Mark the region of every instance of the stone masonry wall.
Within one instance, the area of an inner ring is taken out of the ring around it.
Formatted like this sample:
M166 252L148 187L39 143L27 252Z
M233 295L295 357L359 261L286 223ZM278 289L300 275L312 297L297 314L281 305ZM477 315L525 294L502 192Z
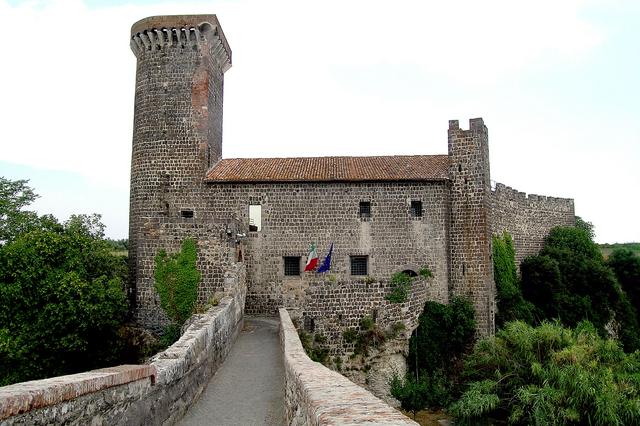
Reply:
M173 252L184 238L191 237L199 240L199 248L214 251L224 251L224 247L215 248L211 246L225 225L199 222L197 216L182 219L183 211L202 211L203 195L203 177L207 169L220 158L222 142L222 119L223 75L230 66L230 50L215 16L211 15L151 17L140 21L132 26L131 47L137 59L131 171L129 253L131 275L129 297L138 322L150 328L158 328L163 321L154 298L152 270L155 256L160 247ZM210 259L202 253L199 260L206 288L218 288L224 274L217 270L211 271L207 268L209 264L219 265L219 253ZM215 275L216 280L208 280Z
M235 268L244 264L237 262L236 251L238 246L233 239L228 238L226 234L226 225L207 221L198 221L178 217L172 220L167 218L145 220L137 247L138 256L137 287L137 294L138 302L136 311L139 322L147 328L159 333L169 321L165 313L160 306L160 300L154 284L155 256L162 248L169 253L179 252L183 239L192 238L197 242L197 260L196 265L201 276L198 292L198 303L204 304L215 294L225 291L225 281L227 276L233 275Z
M491 193L491 226L492 234L499 234L506 230L512 235L516 254L516 263L518 267L525 257L537 254L543 246L545 239L552 228L558 226L575 226L575 216L574 203L572 199L550 197L520 192L497 182L495 189Z
M467 297L473 302L476 311L477 329L480 336L493 335L495 327L494 317L495 309L495 286L493 278L493 265L491 257L491 232L490 175L488 137L488 131L481 118L469 120L469 130L460 129L457 119L450 121L448 135L450 166L449 172L451 189L450 220L450 282L452 294Z
M330 370L321 364L311 361L307 356L298 337L296 330L286 310L280 308L280 337L283 351L285 374L285 409L286 425L297 426L370 424L383 425L418 425L367 391L351 382L340 374Z
M179 340L169 348L153 357L149 365L117 367L35 381L20 383L0 388L0 423L7 426L64 424L69 425L160 425L173 424L182 417L190 405L200 394L210 379L226 357L242 326L246 290L244 271L240 265L226 280L227 293L218 306L211 308L204 314L194 316L189 326Z
M248 281L247 314L275 314L280 307L303 309L308 304L326 297L337 303L336 294L313 293L316 281L327 281L329 276L336 282L359 281L366 277L350 275L350 255L368 255L368 281L388 281L394 273L409 269L416 272L423 266L428 266L435 275L430 284L440 299L448 290L447 240L448 236L448 190L445 182L329 183L210 184L206 210L195 214L205 218L224 218L229 222L240 223L243 230L247 231L249 204L262 205L262 230L258 232L247 232L245 258ZM331 243L334 243L331 271L323 275L302 272L300 276L284 276L284 256L299 256L301 271L304 267L311 242L316 242L321 263ZM371 305L372 291L367 290L341 302L344 309ZM359 201L371 202L371 218L360 218L359 212ZM422 201L423 213L421 217L410 216L411 200Z
M303 302L296 309L294 304L286 304L294 308L287 308L293 320L299 322L300 328L305 328L310 332L327 337L327 346L331 355L342 355L353 352L355 344L344 341L342 334L345 330L351 328L358 329L360 320L365 316L373 318L377 326L382 330L389 330L393 324L400 322L405 325L406 336L411 334L418 324L418 317L427 301L448 302L448 292L444 289L436 287L431 280L417 277L412 284L410 293L405 303L391 303L384 298L392 290L389 281L381 282L353 281L341 282L316 281L310 284ZM308 329L312 322L313 330Z

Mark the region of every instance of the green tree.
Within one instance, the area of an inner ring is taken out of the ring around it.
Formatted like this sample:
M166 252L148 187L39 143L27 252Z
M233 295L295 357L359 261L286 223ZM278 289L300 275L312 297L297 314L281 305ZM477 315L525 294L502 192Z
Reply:
M500 236L493 236L493 252L494 278L496 286L497 311L495 320L497 328L501 328L505 322L519 319L529 323L533 322L532 311L533 307L530 303L525 301L522 295L515 262L515 252L511 235L506 231Z
M4 384L82 371L118 363L122 344L117 333L125 318L127 307L123 284L127 274L126 262L110 254L109 246L100 238L102 226L97 216L74 216L62 226L48 217L46 225L15 236L0 249L0 384Z
M640 353L625 354L616 341L600 337L592 323L582 322L573 330L563 327L558 323L543 322L540 326L534 327L518 321L509 323L492 338L478 342L473 352L465 359L464 376L468 381L467 389L460 399L450 407L450 412L457 417L456 423L467 424L481 424L495 421L521 425L623 425L640 423Z
M168 255L165 250L160 250L155 259L155 286L160 298L162 308L173 323L179 327L190 317L194 310L197 299L197 292L200 275L196 267L197 251L195 240L185 239L182 244L181 249L178 253Z
M419 324L412 334L409 344L408 371L404 379L396 377L391 381L391 394L400 401L404 409L414 412L427 407L434 409L446 406L457 392L457 378L463 354L472 344L476 325L473 305L466 299L456 297L447 305L431 301L427 302L419 318Z
M595 231L593 223L584 220L579 216L575 216L575 228L581 229L586 232L590 239L594 241L595 235Z
M417 412L426 408L429 406L428 402L432 397L437 396L440 392L435 392L426 380L417 380L411 375L407 375L404 380L396 376L393 377L390 382L390 394L400 402L403 409L412 413L415 420ZM446 388L441 391L446 394Z
M19 235L37 227L39 222L38 215L34 212L23 209L39 197L35 193L32 188L27 185L28 180L20 180L12 181L0 176L0 244L13 240Z
M591 321L602 334L606 335L606 327L614 318L619 326L619 336L626 350L631 351L640 348L638 321L632 313L632 309L613 272L606 264L598 247L587 230L575 227L559 227L552 229L540 254L526 259L521 266L522 282L522 289L524 297L535 306L535 315L538 320L547 319L559 319L563 324L572 327L584 320Z
M632 304L636 309L640 309L640 256L637 256L632 250L626 249L615 249L611 254L607 260L608 266L612 268L623 290L628 296Z

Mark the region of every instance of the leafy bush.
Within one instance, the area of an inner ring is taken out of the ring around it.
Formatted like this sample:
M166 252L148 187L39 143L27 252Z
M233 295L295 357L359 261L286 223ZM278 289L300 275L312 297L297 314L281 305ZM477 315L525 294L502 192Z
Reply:
M532 309L532 305L524 300L521 292L515 261L515 252L511 235L505 231L502 236L493 236L493 254L494 276L496 286L497 312L495 318L496 326L500 329L505 322L519 319L529 323L533 322Z
M392 303L402 303L407 301L413 278L404 272L399 272L394 274L391 280L391 290L389 294L384 298Z
M72 216L63 226L51 218L45 218L42 227L31 228L29 232L15 235L0 248L0 385L58 375L73 373L119 363L124 344L117 331L123 323L127 312L126 296L123 289L127 274L127 266L123 258L112 256L108 244L102 239L104 226L100 223L98 215L90 216Z
M308 333L303 330L298 330L298 334L303 347L305 351L311 360L325 364L326 364L329 354L329 350L325 347L326 339L324 336L317 334L316 335Z
M387 337L391 339L395 339L402 332L406 330L406 326L403 322L399 321L392 323L387 333Z
M392 377L390 384L390 392L393 397L400 401L402 409L413 412L414 419L418 411L428 408L436 409L449 404L451 397L451 386L450 379L446 376L442 370L438 370L426 376L422 376L418 379L411 375L407 375L403 380L396 376Z
M180 327L192 315L197 299L197 292L200 275L196 267L197 253L195 240L185 239L182 244L181 251L170 256L163 249L155 256L155 286L160 298L161 306L171 320Z
M421 277L425 279L430 278L433 276L432 271L426 266L422 266L424 267L421 267L418 273Z
M386 338L384 333L370 316L363 316L359 322L360 330L356 336L354 353L368 356L370 347L376 348L384 343Z
M426 302L425 306L419 318L419 324L410 337L408 364L409 370L413 375L423 375L423 372L442 370L448 375L455 373L457 363L473 341L476 323L474 317L475 312L473 306L468 300L455 296L448 305L446 305L431 301Z
M372 317L368 316L363 316L360 320L359 324L362 331L368 331L373 329L375 325L375 322Z
M611 425L638 424L640 420L640 353L625 354L616 341L601 338L592 324L588 322L580 322L575 330L564 328L558 323L545 322L536 328L519 321L509 323L492 338L478 342L473 353L464 360L464 377L470 380L467 389L460 399L449 408L462 424L476 424L490 420L507 421L512 424L550 425L575 424Z
M386 335L376 324L372 317L368 316L363 316L359 322L359 330L352 328L343 331L342 336L344 341L348 343L354 343L354 353L367 356L371 347L379 347L386 339Z
M343 339L348 343L354 343L356 340L358 335L358 331L353 328L349 328L343 332Z

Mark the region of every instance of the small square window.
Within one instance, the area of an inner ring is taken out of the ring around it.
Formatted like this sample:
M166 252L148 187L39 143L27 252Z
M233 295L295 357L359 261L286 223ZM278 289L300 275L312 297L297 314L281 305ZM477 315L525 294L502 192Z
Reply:
M350 256L351 270L351 275L368 275L368 256Z
M361 201L359 204L359 217L362 218L370 218L371 216L371 203L367 201Z
M423 216L422 203L421 201L417 201L413 200L415 201L411 201L410 212L411 216L414 217L421 217Z
M194 216L194 211L192 210L181 210L181 217L184 218L193 218Z
M290 256L284 256L284 276L300 276L300 257Z

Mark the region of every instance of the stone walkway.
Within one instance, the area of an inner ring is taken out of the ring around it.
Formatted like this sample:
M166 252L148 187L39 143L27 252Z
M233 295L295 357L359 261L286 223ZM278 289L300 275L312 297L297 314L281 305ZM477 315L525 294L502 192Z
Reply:
M282 357L278 334L279 320L275 318L257 318L245 317L244 327L239 335L226 360L212 378L200 397L177 425L222 425L226 426L277 425L284 425L284 373Z

